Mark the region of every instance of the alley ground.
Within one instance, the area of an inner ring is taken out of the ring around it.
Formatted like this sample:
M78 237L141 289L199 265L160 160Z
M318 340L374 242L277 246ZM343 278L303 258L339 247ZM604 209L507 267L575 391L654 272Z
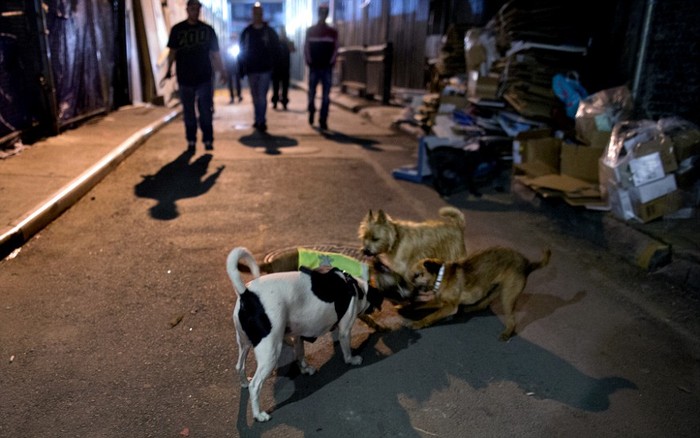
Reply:
M288 112L270 110L268 136L251 131L251 99L229 106L225 94L217 97L215 151L186 154L180 118L155 133L75 205L25 245L19 253L1 263L0 378L4 401L0 407L0 435L42 437L87 436L191 437L402 436L410 437L515 436L697 436L700 380L697 307L693 299L663 279L651 276L570 228L584 223L566 206L538 206L492 184L479 200L463 195L444 200L428 185L395 180L390 171L415 160L415 138L390 130L387 124L333 106L326 135L307 125L303 93L295 89ZM360 367L345 366L328 336L308 346L309 361L320 369L315 376L301 376L285 363L264 387L262 405L273 409L270 423L256 424L250 415L247 392L239 387L234 367L237 352L230 313L236 298L224 269L224 259L232 247L244 244L260 257L295 245L334 245L344 248L357 248L357 225L368 210L381 208L397 218L420 220L434 218L439 207L451 204L461 208L467 218L466 245L471 250L497 244L513 247L535 259L544 246L553 249L552 265L532 275L516 311L518 336L503 344L496 339L502 328L500 309L456 318L420 332L403 328L390 305L377 317L397 327L392 333L374 333L359 322L353 333L353 347L365 360Z

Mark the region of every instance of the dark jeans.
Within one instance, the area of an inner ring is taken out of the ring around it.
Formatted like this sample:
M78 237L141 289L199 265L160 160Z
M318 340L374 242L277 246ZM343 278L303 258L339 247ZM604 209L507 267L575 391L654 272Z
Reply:
M258 73L248 73L248 82L254 106L255 123L259 125L266 124L267 94L270 84L271 76L271 72L262 72Z
M323 68L311 68L309 72L308 101L308 111L311 113L315 113L315 105L316 89L320 81L322 88L322 95L319 121L325 123L328 117L330 101L330 91L332 83L332 67Z
M272 101L273 105L279 102L286 106L289 101L288 96L288 92L290 81L290 76L288 72L273 72L272 79L273 90Z
M180 98L182 103L186 137L187 142L196 142L198 123L202 133L202 143L213 143L213 86L211 80L195 86L189 86L179 85Z
M235 97L241 97L241 80L240 76L236 70L229 70L228 74L227 83L231 101L233 101Z

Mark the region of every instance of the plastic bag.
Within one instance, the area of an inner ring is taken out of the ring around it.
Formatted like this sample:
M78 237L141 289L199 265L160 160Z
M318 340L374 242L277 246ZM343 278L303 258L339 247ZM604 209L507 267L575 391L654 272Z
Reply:
M552 84L552 88L555 94L565 105L566 113L569 118L573 119L576 115L580 101L588 96L588 93L580 83L576 72L570 72L565 76L559 73L553 77Z

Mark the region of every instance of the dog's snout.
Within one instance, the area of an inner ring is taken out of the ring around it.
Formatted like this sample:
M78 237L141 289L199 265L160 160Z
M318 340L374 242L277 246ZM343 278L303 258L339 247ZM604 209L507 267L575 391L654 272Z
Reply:
M363 255L368 256L374 256L374 254L369 248L365 247L363 247L362 250Z

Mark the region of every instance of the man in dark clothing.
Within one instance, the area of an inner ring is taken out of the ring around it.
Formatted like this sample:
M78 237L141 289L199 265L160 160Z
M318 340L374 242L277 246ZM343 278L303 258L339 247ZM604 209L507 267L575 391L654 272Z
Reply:
M273 108L277 109L277 103L280 102L286 111L289 100L288 97L288 92L290 81L290 54L296 51L295 43L288 39L284 26L281 26L279 35L280 43L277 61L272 73L273 94L272 98Z
M306 62L309 68L308 104L309 124L314 125L316 89L320 81L322 88L322 96L319 120L319 125L322 130L328 130L327 121L330 102L330 91L332 83L332 71L336 60L338 48L338 34L337 30L327 25L326 20L329 13L328 3L321 3L318 8L318 23L307 29L304 50Z
M205 150L213 150L213 74L215 69L219 74L223 84L226 74L220 54L218 40L214 29L209 25L199 20L201 4L198 0L187 0L187 19L173 26L170 33L167 45L169 49L167 69L164 79L171 77L172 62L176 62L176 73L178 82L180 97L183 107L183 114L188 150L193 152L195 148L198 122L202 133L202 140L205 146ZM199 116L198 120L195 109L195 104Z
M267 95L270 85L273 68L276 61L279 44L279 39L276 33L263 19L263 9L259 3L255 3L252 10L252 23L245 28L241 35L241 52L239 56L239 61L244 75L248 75L248 82L253 102L255 117L254 127L264 133L267 129L266 121Z
M236 98L240 102L242 101L241 86L241 81L238 64L238 59L240 48L238 40L238 36L235 32L231 34L231 40L225 57L226 63L225 61L227 72L227 84L230 96L230 103L234 103Z

